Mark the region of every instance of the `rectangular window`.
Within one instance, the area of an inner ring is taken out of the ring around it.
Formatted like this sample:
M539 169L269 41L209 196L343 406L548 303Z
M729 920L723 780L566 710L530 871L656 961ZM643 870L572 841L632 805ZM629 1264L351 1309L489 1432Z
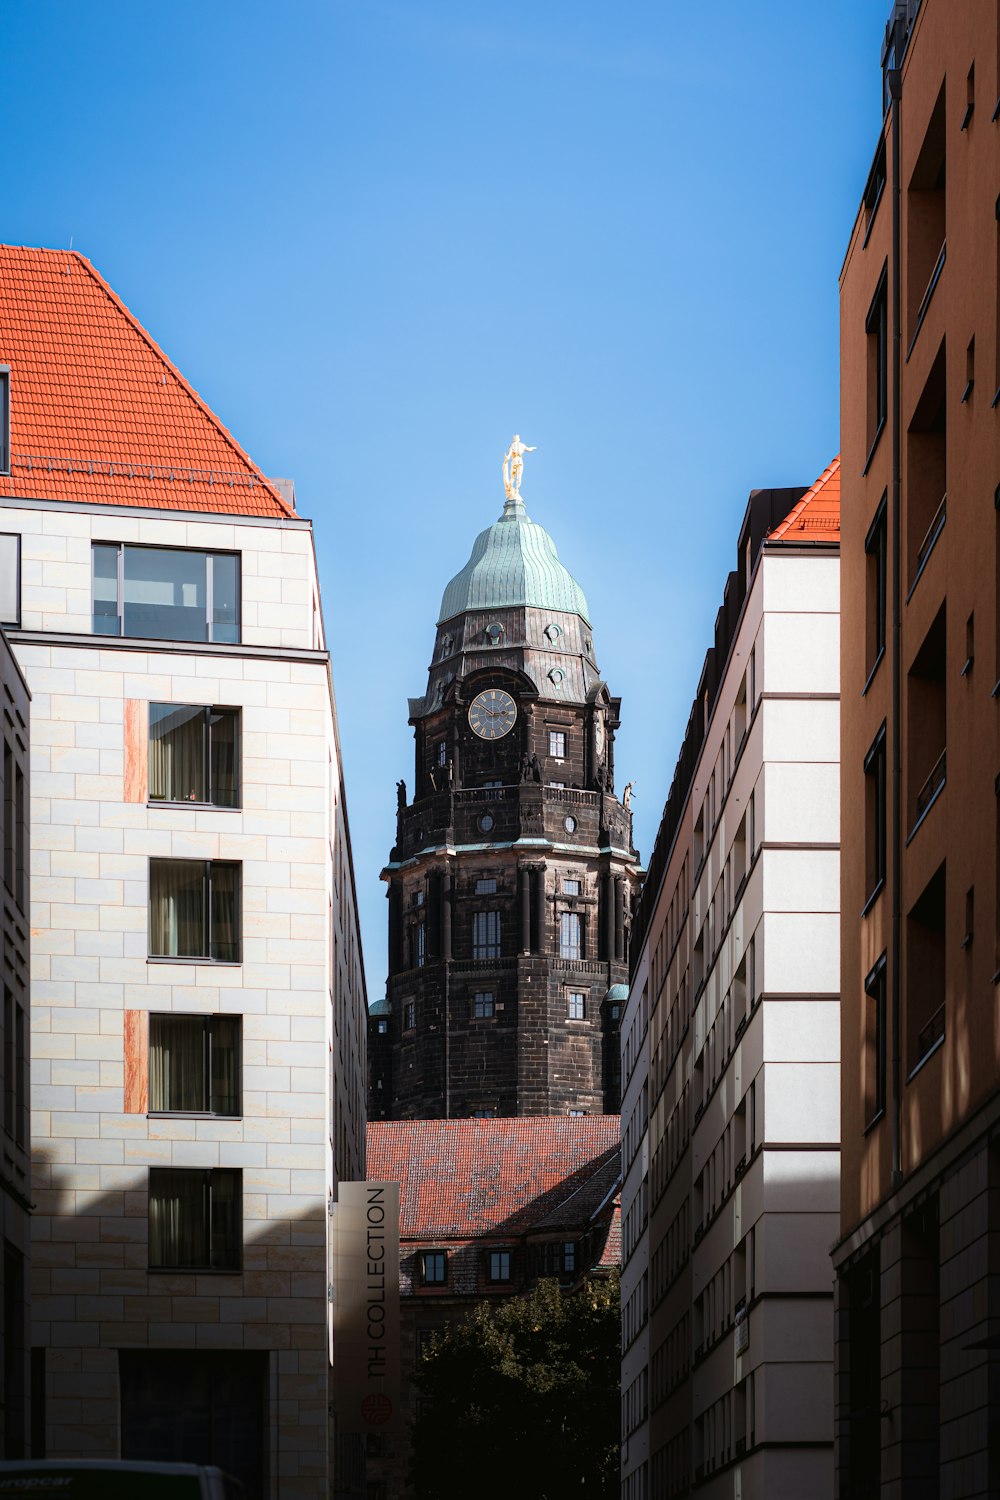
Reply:
M872 1125L884 1112L886 1100L886 1061L887 1057L886 1036L886 956L884 952L865 980L866 1008L865 1106L865 1127Z
M232 643L240 641L240 554L100 543L93 546L93 629L96 634L178 640Z
M240 864L224 862L164 859L150 859L149 953L153 957L196 958L217 962L240 963Z
M209 1169L149 1168L149 1270L239 1270L241 1261L242 1221L242 1172L237 1169Z
M501 957L500 911L476 912L473 917L473 959L492 959Z
M473 1002L473 1014L476 1019L492 1018L495 1014L495 998L493 992L475 992Z
M560 942L559 953L562 958L579 960L583 959L582 932L581 914L574 912L562 912L560 916Z
M427 1251L422 1253L421 1260L421 1280L424 1285L446 1285L447 1273L447 1259L446 1252L436 1251Z
M0 625L17 627L20 623L20 554L21 536L16 533L0 533Z
M232 808L239 806L238 749L239 710L154 702L149 704L149 797L150 801L189 802Z
M884 722L864 761L866 797L865 811L866 843L866 900L870 900L886 879L886 728Z
M584 992L570 991L567 998L567 1015L569 1019L580 1020L585 1019L585 1011L586 997Z
M576 1246L575 1242L564 1242L562 1249L562 1268L564 1272L573 1272L576 1268Z
M564 879L563 884L563 894L570 896L579 896L581 892L581 882L577 879Z
M868 675L872 673L884 653L886 642L887 531L887 497L884 493L865 541L866 561L866 580L867 638L866 667Z
M447 763L447 740L442 740L437 743L437 765L444 767Z
M566 750L566 736L565 732L559 731L549 731L549 756L560 760L565 758Z
M409 1001L404 1004L403 1011L403 1022L404 1030L411 1031L415 1029L415 1001Z
M866 319L867 351L867 438L869 463L884 426L887 415L888 325L888 302L887 267L884 267Z
M15 1135L16 1095L15 1043L14 997L10 988L4 987L3 1035L4 1057L4 1127L6 1135L12 1139Z
M151 1014L149 1020L149 1113L196 1113L231 1117L240 1115L240 1050L241 1018L221 1015L199 1016L172 1014Z
M942 863L908 913L906 921L905 1019L909 1068L913 1072L944 1042L946 1023L945 935L946 931L946 864Z
M416 967L424 967L426 960L426 925L423 921L416 925L414 932L414 955Z
M511 1257L509 1251L491 1251L489 1255L489 1279L491 1283L508 1283L511 1278Z
M482 878L476 880L475 889L475 895L496 894L497 890L497 880L494 878Z

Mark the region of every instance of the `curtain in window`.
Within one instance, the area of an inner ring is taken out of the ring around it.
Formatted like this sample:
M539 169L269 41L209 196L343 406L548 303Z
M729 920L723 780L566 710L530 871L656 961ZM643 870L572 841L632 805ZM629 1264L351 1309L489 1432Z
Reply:
M214 1171L211 1175L212 1182L211 1201L211 1266L217 1269L238 1267L240 1259L239 1252L241 1225L241 1196L238 1172L233 1171Z
M235 712L214 710L209 713L210 772L210 785L209 800L215 805L225 807L237 807L237 716Z
M237 962L239 957L239 867L234 864L214 863L211 868L211 958L221 962Z
M235 1115L239 1113L239 1087L238 1083L240 1018L216 1016L212 1020L211 1075L211 1109L213 1113L223 1115Z
M153 956L174 956L195 957L208 956L207 935L205 931L205 891L206 865L200 861L168 860L152 860L150 864L150 951Z
M205 781L205 749L206 717L204 708L183 705L151 703L150 708L149 737L149 795L152 800L192 801L203 802L207 800Z
M149 1057L150 1076L149 1106L152 1111L204 1111L207 1107L205 1082L207 1035L205 1020L199 1016L154 1016L150 1016Z
M152 1169L150 1175L149 1220L149 1264L153 1267L202 1268L208 1265L207 1228L209 1188L209 1174L203 1171L184 1169Z

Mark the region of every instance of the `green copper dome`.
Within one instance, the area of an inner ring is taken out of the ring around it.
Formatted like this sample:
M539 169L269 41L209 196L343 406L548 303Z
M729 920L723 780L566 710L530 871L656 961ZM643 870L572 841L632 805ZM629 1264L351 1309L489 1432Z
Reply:
M587 602L580 586L559 560L553 540L547 532L528 518L521 499L507 501L502 517L476 538L468 564L447 584L442 601L439 624L467 611L526 606L578 614L590 625Z

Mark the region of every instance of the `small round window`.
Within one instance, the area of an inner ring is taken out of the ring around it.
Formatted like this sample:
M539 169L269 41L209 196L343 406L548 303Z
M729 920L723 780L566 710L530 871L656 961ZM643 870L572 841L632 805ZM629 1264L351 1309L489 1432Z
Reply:
M559 639L563 633L561 627L554 622L549 624L545 628L544 633L548 640L553 643Z
M492 831L495 825L494 817L491 813L487 812L480 817L478 826L483 833L488 833Z
M565 817L564 824L565 830L569 833L574 833L577 828L577 821L572 815Z
M554 685L558 685L562 682L564 675L563 671L559 668L553 668L548 672L548 676Z
M502 643L505 635L505 631L503 626L497 622L493 622L486 627L486 633L487 638L492 645L496 646Z

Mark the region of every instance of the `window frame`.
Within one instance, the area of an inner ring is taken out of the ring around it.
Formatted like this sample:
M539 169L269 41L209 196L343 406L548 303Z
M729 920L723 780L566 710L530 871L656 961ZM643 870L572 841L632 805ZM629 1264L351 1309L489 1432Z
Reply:
M502 926L500 910L491 908L472 913L472 956L474 960L496 960L502 956ZM490 934L495 927L495 935ZM482 935L479 934L482 923Z
M862 697L867 693L886 652L887 615L888 503L887 491L883 493L865 538L865 553L875 571L874 641L866 640L866 663L867 675L862 691ZM866 637L868 623L867 614L872 605L868 595L870 584L866 574Z
M163 1109L147 1108L147 1116L153 1118L185 1118L229 1120L242 1120L243 1016L217 1012L209 1013L167 1011L150 1011L148 1018L149 1033L148 1040L148 1098L152 1100L152 1075L153 1021L202 1021L206 1042L205 1096L210 1107L212 1095L212 1024L217 1021L238 1023L235 1051L236 1102L238 1107L234 1113L224 1113L209 1107L199 1110Z
M866 897L861 915L866 915L884 887L887 876L888 821L887 738L887 724L883 721L864 759L863 767L866 780L865 795L865 875ZM868 828L868 782L870 777L874 801L874 829Z
M583 918L581 912L564 910L560 912L559 941L559 957L572 962L585 962L585 939ZM576 936L575 941L566 935L575 928Z
M416 1030L416 1004L415 1000L411 999L403 1002L402 1008L403 1032L412 1032Z
M426 1249L419 1252L419 1278L421 1286L433 1288L440 1287L448 1287L448 1251L441 1249ZM441 1275L432 1277L428 1275L429 1265L432 1261L436 1263L440 1261Z
M513 1254L510 1247L486 1250L486 1279L488 1284L492 1286L507 1286L513 1284ZM503 1270L507 1274L496 1274Z
M11 367L7 364L0 364L0 474L8 476L11 472L10 414L10 401Z
M20 629L22 617L22 536L21 532L2 531L0 535L0 543L5 537L13 540L15 548L15 593L16 605L13 617L5 618L0 614L0 625L10 629ZM0 466L0 475L10 471L4 470Z
M175 702L157 699L147 703L147 804L152 807L178 807L211 808L217 810L238 812L242 810L242 709L238 706L214 704L206 705ZM206 788L211 795L212 726L210 717L214 714L225 714L233 717L234 723L233 741L234 749L234 801L230 804L211 800L201 801L194 799L153 797L151 790L152 778L151 762L153 739L152 713L155 708L187 708L200 710L204 716L203 749L203 777Z
M152 1260L153 1238L151 1230L147 1240L147 1271L151 1274L190 1274L237 1275L242 1273L244 1232L243 1213L243 1170L235 1167L214 1168L159 1166L150 1166L147 1170L147 1188L148 1218L151 1222L155 1179L180 1174L203 1177L207 1191L207 1207L203 1226L207 1255L205 1263L186 1265L154 1264ZM232 1178L235 1184L234 1201L234 1240L235 1264L212 1265L212 1179L221 1176Z
M865 999L875 1003L873 1038L874 1046L869 1049L867 1019L866 1015L866 1064L871 1052L874 1056L875 1072L871 1108L868 1101L868 1081L866 1076L865 1083L864 1106L866 1115L864 1130L865 1135L885 1116L887 1088L887 1044L886 1021L887 983L887 951L883 952L864 980Z
M566 995L567 1010L566 1015L568 1020L575 1021L585 1021L587 1017L587 995L585 991L575 990L567 990Z
M206 860L151 856L149 860L147 878L147 962L193 965L207 964L231 967L243 965L242 945L242 862L230 860ZM198 955L153 953L153 867L178 864L203 866L203 916L206 945L211 951L212 943L212 872L217 866L237 870L236 892L235 931L234 945L237 957L222 959L214 957L210 952Z
M91 634L102 638L115 639L180 641L185 644L242 645L242 552L234 549L187 547L105 540L91 542ZM205 637L196 640L187 637L130 635L126 631L124 610L125 560L127 551L140 552L179 553L203 558L205 562ZM224 641L213 634L215 623L212 619L214 599L214 568L209 566L209 558L231 557L236 559L235 642ZM98 548L117 548L116 599L118 628L115 632L95 630L96 613L94 591L94 559Z
M548 731L549 745L549 758L561 762L566 759L566 748L567 736L564 730L550 730Z
M494 991L473 991L472 1019L476 1020L494 1019L496 1015L496 1000Z
M888 262L883 265L865 320L866 339L875 339L874 360L870 350L867 375L869 383L872 378L872 364L874 364L875 396L873 412L869 414L868 451L863 474L867 473L877 449L888 418L888 346L889 334L888 311ZM866 398L870 403L871 389L866 390Z

